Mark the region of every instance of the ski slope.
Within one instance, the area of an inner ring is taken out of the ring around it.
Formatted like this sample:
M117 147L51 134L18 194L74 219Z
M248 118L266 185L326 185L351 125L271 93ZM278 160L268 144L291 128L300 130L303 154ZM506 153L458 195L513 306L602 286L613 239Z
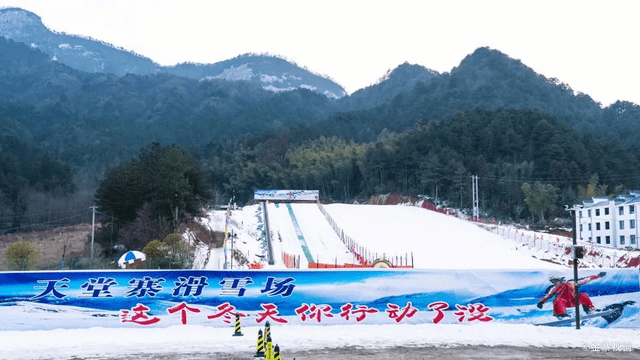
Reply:
M354 256L342 242L320 211L316 204L292 204L291 206L296 216L303 236L316 263L334 263L341 264L354 262Z
M414 268L429 269L559 269L566 267L536 259L522 251L518 251L517 245L512 241L482 229L473 223L451 216L413 206L391 205L361 205L331 204L324 207L348 236L375 253L398 254L413 253Z
M399 256L413 258L414 268L426 269L566 269L566 267L534 258L530 252L519 249L515 242L487 231L470 222L414 206L390 205L362 205L332 204L323 206L345 234L370 251L388 257ZM315 204L290 204L309 252L313 260L323 263L353 264L358 262L341 241ZM282 253L299 256L301 269L308 267L308 261L286 205L267 204L267 209L275 263L270 267L283 268ZM257 261L266 266L265 253L258 240L264 224L259 204L232 211L229 226L237 236L232 245L244 254L250 262ZM218 269L224 263L223 252L208 248L206 269ZM205 222L211 223L223 218L210 213ZM213 228L220 228L219 224L208 224Z
M305 255L287 208L284 204L276 205L272 203L267 205L268 216L273 249L276 264L281 264L283 252L300 258L301 263L300 268L308 268L308 261Z

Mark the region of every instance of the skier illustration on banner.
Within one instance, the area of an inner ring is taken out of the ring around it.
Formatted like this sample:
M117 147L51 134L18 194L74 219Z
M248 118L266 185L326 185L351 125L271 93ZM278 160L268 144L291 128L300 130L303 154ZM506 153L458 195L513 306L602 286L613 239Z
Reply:
M550 280L553 284L548 288L543 297L537 304L538 309L542 309L544 303L555 296L553 303L553 315L559 319L555 321L537 324L535 325L556 326L561 326L570 324L574 322L576 317L567 315L567 309L575 306L575 301L576 289L573 281L565 281L564 277L558 276L551 276ZM579 293L578 298L579 306L580 304L587 315L581 316L581 320L601 318L605 320L607 324L611 324L620 318L623 314L625 307L634 305L636 302L632 300L628 300L611 304L596 310L588 294L583 293ZM585 277L578 280L578 284L582 285L601 278L605 276L607 272L600 272L599 274Z
M565 281L564 277L554 275L549 278L553 285L548 290L545 295L537 304L538 309L542 309L544 303L555 296L553 303L553 315L559 319L570 317L567 313L567 308L575 307L575 301L576 289L573 281ZM579 305L582 305L584 311L588 314L592 312L595 308L589 296L585 293L578 293L578 299ZM583 285L603 277L606 275L606 272L600 272L599 274L585 277L585 278L578 279L578 285Z

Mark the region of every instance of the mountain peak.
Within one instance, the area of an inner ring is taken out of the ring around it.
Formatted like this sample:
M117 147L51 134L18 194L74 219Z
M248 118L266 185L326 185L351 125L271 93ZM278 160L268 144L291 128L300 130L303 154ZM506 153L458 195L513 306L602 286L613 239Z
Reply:
M300 67L292 61L277 56L266 54L245 54L213 64L193 64L185 63L161 69L161 71L202 80L217 79L250 81L261 85L264 89L276 92L288 91L300 88L304 88L324 95L330 98L340 98L345 96L346 92L341 86L324 76L318 75L306 69Z
M128 74L146 75L150 74L165 73L201 80L220 78L235 81L249 81L260 84L264 89L278 92L304 88L324 95L330 98L340 98L347 95L343 88L326 76L318 75L284 58L271 55L244 54L235 58L213 64L205 64L185 63L167 67L160 66L148 58L104 42L85 37L56 32L47 28L36 14L17 8L0 9L0 35L16 42L23 43L44 53L51 59L75 69L90 73L109 73L121 76Z
M406 62L397 67L389 73L386 77L384 81L392 79L395 81L400 81L415 80L417 79L423 81L439 74L435 71L427 68L421 65L413 64Z
M504 66L511 62L516 62L522 65L519 60L512 59L507 55L497 50L486 47L481 47L476 49L473 53L468 55L460 62L459 66L453 69L452 73L459 71L464 71L470 68L491 68Z
M536 77L548 82L544 77L538 74L532 69L523 64L520 60L512 58L498 50L487 48L489 47L481 47L465 57L458 66L452 69L451 74L452 78L460 79L464 78L470 80L475 84L472 88L476 88L483 85L497 84L512 79L521 79L521 81L535 81Z
M32 32L36 29L43 30L45 28L40 17L33 13L23 9L12 7L8 8L4 8L0 9L0 33L4 36L11 37L15 37L18 33L26 31Z
M344 107L351 110L377 106L392 99L396 95L405 92L411 91L419 82L426 83L439 75L437 72L420 65L410 64L406 62L389 71L375 84L355 92L343 100Z

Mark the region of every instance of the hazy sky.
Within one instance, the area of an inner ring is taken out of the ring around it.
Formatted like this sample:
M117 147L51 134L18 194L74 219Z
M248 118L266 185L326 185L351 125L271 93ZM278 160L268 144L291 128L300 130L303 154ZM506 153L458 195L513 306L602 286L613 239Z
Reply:
M440 72L448 72L478 47L488 46L521 61L538 73L550 78L554 77L606 106L617 100L628 100L640 105L640 0L579 1L547 0L523 1L450 1L407 1L403 0L375 1L326 0L320 1L269 1L109 0L0 0L0 7L17 6L36 13L50 29L95 38L143 55L165 66L183 62L214 63L246 53L267 53L282 56L316 73L329 76L350 93L374 83L388 71L405 62L421 65Z

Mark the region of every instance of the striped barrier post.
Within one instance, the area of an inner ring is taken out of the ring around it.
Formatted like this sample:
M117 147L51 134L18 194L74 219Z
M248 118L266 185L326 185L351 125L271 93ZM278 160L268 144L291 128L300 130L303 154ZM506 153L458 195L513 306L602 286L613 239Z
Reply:
M273 360L273 351L272 340L270 336L268 336L266 337L265 360Z
M236 313L235 318L235 323L234 332L233 336L243 336L243 334L241 332L240 317L238 313Z
M271 334L270 324L269 321L266 321L265 325L264 338L265 340L268 336L269 338Z
M262 330L259 330L258 333L258 337L256 349L256 355L255 353L254 357L265 357L264 347L264 343L263 334Z
M276 344L274 348L274 353L273 360L281 360L280 350L278 345Z

